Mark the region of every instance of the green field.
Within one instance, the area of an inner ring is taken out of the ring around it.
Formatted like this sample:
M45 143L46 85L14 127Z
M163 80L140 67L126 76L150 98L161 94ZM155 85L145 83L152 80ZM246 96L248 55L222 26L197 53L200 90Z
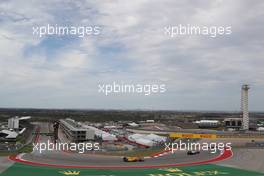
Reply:
M214 176L256 176L264 176L264 174L255 172L225 167L214 165L205 165L186 167L175 167L171 168L153 169L121 169L117 170L97 169L68 169L48 167L43 167L33 166L16 163L4 172L0 176L55 176L61 176L65 175L76 176Z

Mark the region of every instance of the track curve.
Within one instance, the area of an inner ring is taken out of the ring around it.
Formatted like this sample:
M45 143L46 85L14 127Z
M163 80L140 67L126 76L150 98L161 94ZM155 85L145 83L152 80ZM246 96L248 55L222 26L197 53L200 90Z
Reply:
M34 161L29 161L22 158L24 156L22 155L14 155L9 157L10 160L21 163L29 165L38 166L54 167L59 168L84 168L103 169L119 169L138 168L160 168L169 167L188 166L196 165L209 164L215 162L221 161L229 158L233 156L233 152L230 150L223 150L225 151L216 157L211 159L200 161L185 163L177 163L167 164L147 165L139 165L119 166L107 166L87 165L72 165L56 164L52 164Z

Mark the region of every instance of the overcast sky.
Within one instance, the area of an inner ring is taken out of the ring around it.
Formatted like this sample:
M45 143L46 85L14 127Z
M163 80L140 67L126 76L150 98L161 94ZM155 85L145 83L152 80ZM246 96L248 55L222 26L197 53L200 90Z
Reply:
M0 0L0 107L64 108L128 109L159 109L182 110L240 110L240 90L243 83L251 84L250 95L250 110L263 111L264 103L264 20L264 0L251 1L237 0L187 0L183 1L167 0L54 0L30 0L26 1L16 0ZM97 25L102 27L102 35L91 37L44 37L40 38L32 34L32 26L42 26L49 24L81 26ZM114 81L128 83L149 83L166 84L166 93L147 96L136 94L123 94L106 96L98 92L98 84L106 84ZM164 27L169 25L174 26L180 24L215 26L232 26L232 34L213 38L206 36L186 36L170 38L164 34Z

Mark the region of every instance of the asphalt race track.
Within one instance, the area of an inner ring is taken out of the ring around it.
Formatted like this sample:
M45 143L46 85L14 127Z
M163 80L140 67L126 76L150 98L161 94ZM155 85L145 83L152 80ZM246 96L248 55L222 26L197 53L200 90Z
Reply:
M133 168L134 167L163 167L171 165L194 165L204 161L205 164L209 163L213 160L219 158L220 153L213 154L207 151L204 151L199 154L193 155L187 155L186 151L178 151L173 154L170 154L156 158L151 158L147 159L143 162L123 162L122 157L118 156L109 156L90 154L84 154L72 153L61 151L44 151L41 153L38 151L34 151L29 154L24 154L14 157L15 156L9 157L15 161L35 165L47 165L51 166L53 165L57 167L85 167L89 168L108 167L118 168L119 167ZM49 132L49 127L48 123L40 123L40 132ZM37 138L38 142L46 142L50 138L47 136L38 136ZM232 153L226 156L227 157L231 157ZM227 159L223 158L221 159Z
M210 163L214 161L219 161L227 158L232 156L228 154L223 157L221 156L217 156L203 152L198 155L187 156L186 152L180 152L176 154L155 158L146 159L144 162L133 162L129 163L127 162L123 162L121 157L104 156L73 154L69 154L55 153L54 152L50 153L42 154L41 156L30 154L14 157L9 157L15 161L33 165L38 165L60 167L65 167L94 168L134 168L141 168L139 167L146 168L160 167L177 166L182 166L202 164L206 164Z
M238 165L234 162L242 159L237 157L241 151L233 153L230 151L226 151L220 155L220 153L212 154L209 152L202 152L196 155L187 155L186 151L178 152L174 154L170 154L156 158L149 158L142 162L130 162L132 163L123 162L122 157L97 155L93 154L79 154L60 151L44 151L43 153L39 153L39 151L35 151L29 154L22 154L15 156L10 156L9 159L13 165L3 170L0 176L28 176L37 175L42 176L51 175L55 176L70 175L74 175L85 176L89 175L98 176L124 176L122 175L131 176L137 175L156 176L168 176L172 175L181 176L207 176L211 175L240 176L262 176L264 175L260 169L255 171L249 168L243 168L243 165ZM47 124L43 123L41 126L41 132L49 132L49 128ZM40 136L36 139L40 142L45 142L50 138L46 136ZM219 164L224 166L215 165ZM244 160L246 161L247 156Z

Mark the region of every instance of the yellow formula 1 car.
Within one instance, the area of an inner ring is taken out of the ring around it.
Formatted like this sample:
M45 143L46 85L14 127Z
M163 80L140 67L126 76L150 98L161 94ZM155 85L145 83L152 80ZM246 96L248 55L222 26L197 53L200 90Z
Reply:
M142 162L145 160L143 158L139 157L123 157L123 161L126 162Z

